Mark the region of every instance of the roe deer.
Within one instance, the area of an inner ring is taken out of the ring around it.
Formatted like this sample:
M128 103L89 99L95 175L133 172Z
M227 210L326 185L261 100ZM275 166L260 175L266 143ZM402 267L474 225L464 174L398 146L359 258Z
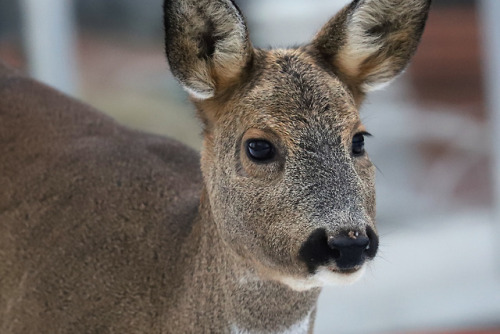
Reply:
M167 55L172 72L189 93L204 125L204 141L200 165L197 153L172 140L127 129L97 111L0 65L0 333L312 333L317 299L323 285L355 281L378 250L375 222L374 168L363 148L365 131L357 112L366 92L389 82L402 71L415 51L425 24L430 0L355 0L327 23L310 44L292 49L268 51L252 48L242 14L231 0L167 0L164 5Z

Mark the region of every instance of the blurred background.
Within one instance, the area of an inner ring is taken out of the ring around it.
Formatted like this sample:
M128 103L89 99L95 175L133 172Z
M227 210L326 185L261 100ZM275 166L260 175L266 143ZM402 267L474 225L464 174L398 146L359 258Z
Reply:
M324 289L320 299L315 333L500 333L500 146L496 137L500 130L500 17L500 0L434 0L426 31L416 56L405 74L387 89L370 95L361 112L366 127L375 136L366 143L373 161L377 165L378 223L381 236L380 254L361 281L351 286ZM164 57L161 0L0 0L0 59L11 66L19 68L112 116L127 126L177 138L198 150L201 144L200 125L186 95L170 74ZM277 47L303 44L310 40L314 34L348 0L239 0L239 4L247 18L253 42L258 47Z

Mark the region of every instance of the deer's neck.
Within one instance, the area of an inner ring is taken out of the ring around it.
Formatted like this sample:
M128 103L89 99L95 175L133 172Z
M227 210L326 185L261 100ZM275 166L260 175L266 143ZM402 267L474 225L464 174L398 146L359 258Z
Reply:
M200 206L199 215L188 240L188 244L184 251L184 255L187 262L183 275L183 296L178 299L185 311L193 316L192 323L197 330L204 328L209 331L247 333L270 331L287 333L290 329L297 333L306 333L312 325L319 289L300 292L294 291L280 283L261 279L256 273L253 267L230 250L220 237L212 217L208 197L203 194ZM226 324L225 328L216 327L222 323Z

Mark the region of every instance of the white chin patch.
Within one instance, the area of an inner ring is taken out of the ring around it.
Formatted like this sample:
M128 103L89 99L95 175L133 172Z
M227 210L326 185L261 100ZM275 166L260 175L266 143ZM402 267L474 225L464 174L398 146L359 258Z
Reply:
M305 278L299 278L291 276L283 276L279 278L280 282L288 286L295 291L303 291L319 287L341 285L348 285L354 283L362 277L365 271L365 265L356 272L348 274L340 273L332 271L325 267L320 267L315 274Z

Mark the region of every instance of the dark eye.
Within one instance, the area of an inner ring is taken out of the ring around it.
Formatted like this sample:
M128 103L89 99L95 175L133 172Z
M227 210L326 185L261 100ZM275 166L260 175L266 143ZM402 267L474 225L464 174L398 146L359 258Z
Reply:
M352 152L354 156L361 156L365 153L364 142L364 136L367 135L369 136L371 134L364 132L359 133L355 134L352 140Z
M248 157L252 160L256 162L268 162L272 160L275 156L275 149L273 145L269 141L260 139L251 139L246 142L246 150Z

